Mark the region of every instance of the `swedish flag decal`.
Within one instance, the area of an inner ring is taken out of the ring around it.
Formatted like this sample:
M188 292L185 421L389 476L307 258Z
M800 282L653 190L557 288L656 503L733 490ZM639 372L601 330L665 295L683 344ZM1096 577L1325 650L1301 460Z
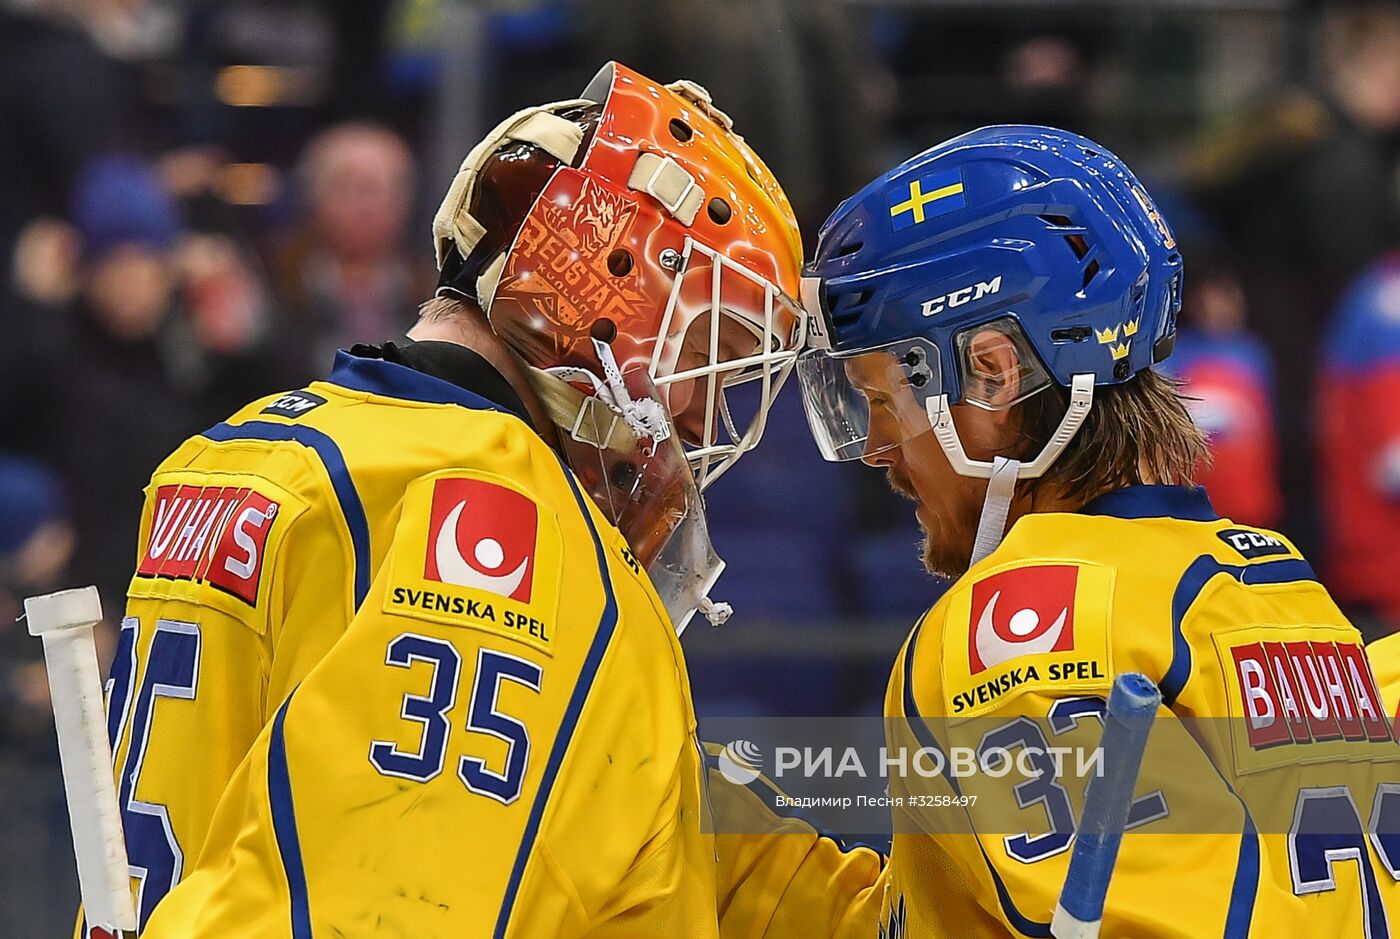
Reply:
M889 207L893 228L898 231L921 223L927 219L947 213L966 206L963 181L960 170L952 170L909 181L906 191L898 191Z

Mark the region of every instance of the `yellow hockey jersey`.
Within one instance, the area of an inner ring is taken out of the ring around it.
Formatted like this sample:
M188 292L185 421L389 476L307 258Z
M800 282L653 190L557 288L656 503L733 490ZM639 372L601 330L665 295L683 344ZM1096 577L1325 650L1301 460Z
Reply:
M109 731L141 924L192 864L203 845L215 804L253 741L288 694L341 635L387 553L407 482L439 468L477 464L484 444L511 426L530 432L506 407L458 385L391 361L341 352L329 380L254 402L223 423L187 441L157 468L147 489L136 566L109 683ZM505 384L488 364L466 349L430 343L452 359L472 385L495 391Z
M882 937L1045 936L1066 872L1089 769L1079 776L1068 754L1093 754L1101 732L1104 700L1116 673L1142 671L1159 685L1165 699L1148 747L1105 911L1103 936L1383 936L1400 927L1400 755L1360 640L1293 546L1280 536L1217 518L1202 490L1141 485L1100 497L1079 513L1032 514L1017 521L999 548L964 575L915 628L895 664L886 699L888 751L922 752L926 773L900 773L891 782L896 826L879 932Z
M143 937L396 935L413 936L718 936L722 916L730 935L762 935L767 907L721 879L764 875L770 869L817 871L843 862L825 854L734 850L725 856L747 860L721 865L712 831L704 768L680 645L661 602L618 531L606 521L545 443L514 416L478 410L456 444L464 450L456 468L425 473L407 484L387 555L346 632L277 709L223 794L195 869L155 908ZM865 858L861 866L873 881L879 860Z
M1381 690L1382 695L1388 706L1388 713L1393 716L1393 730L1400 737L1400 631L1372 642L1367 648L1368 656L1372 662Z

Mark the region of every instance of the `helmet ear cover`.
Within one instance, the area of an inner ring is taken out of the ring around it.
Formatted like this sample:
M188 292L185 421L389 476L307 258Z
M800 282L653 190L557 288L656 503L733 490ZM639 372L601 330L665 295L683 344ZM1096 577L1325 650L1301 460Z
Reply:
M956 357L960 374L961 401L986 410L997 411L1009 409L1052 384L1052 379L1040 360L1019 322L1014 316L1003 316L991 321L964 329L955 337ZM983 367L984 351L992 344L1009 344L1015 359L1002 369L990 370ZM996 337L1005 337L1004 343Z

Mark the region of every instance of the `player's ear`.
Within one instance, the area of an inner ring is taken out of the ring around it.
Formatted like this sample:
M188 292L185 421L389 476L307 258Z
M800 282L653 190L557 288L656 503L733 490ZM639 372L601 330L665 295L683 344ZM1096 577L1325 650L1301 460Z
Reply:
M1020 398L1022 369L1019 350L1011 337L998 329L984 328L974 334L966 346L968 385L963 397L974 399L995 412L1005 414L1012 403Z

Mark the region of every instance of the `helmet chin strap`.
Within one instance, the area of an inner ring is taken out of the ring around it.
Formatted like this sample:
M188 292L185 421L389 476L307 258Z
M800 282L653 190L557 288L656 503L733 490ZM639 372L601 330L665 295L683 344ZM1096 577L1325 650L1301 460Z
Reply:
M1000 543L1004 536L1007 518L1021 464L1018 460L996 456L993 461L993 468L990 476L969 565L977 563L991 553Z
M964 476L989 479L970 563L975 564L991 553L1004 537L1006 523L1017 479L1037 478L1043 475L1060 455L1081 427L1092 406L1095 376L1086 372L1072 377L1069 407L1052 436L1035 459L1027 463L998 456L991 462L968 459L955 428L947 394L932 396L926 402L927 413L935 435L955 472Z

